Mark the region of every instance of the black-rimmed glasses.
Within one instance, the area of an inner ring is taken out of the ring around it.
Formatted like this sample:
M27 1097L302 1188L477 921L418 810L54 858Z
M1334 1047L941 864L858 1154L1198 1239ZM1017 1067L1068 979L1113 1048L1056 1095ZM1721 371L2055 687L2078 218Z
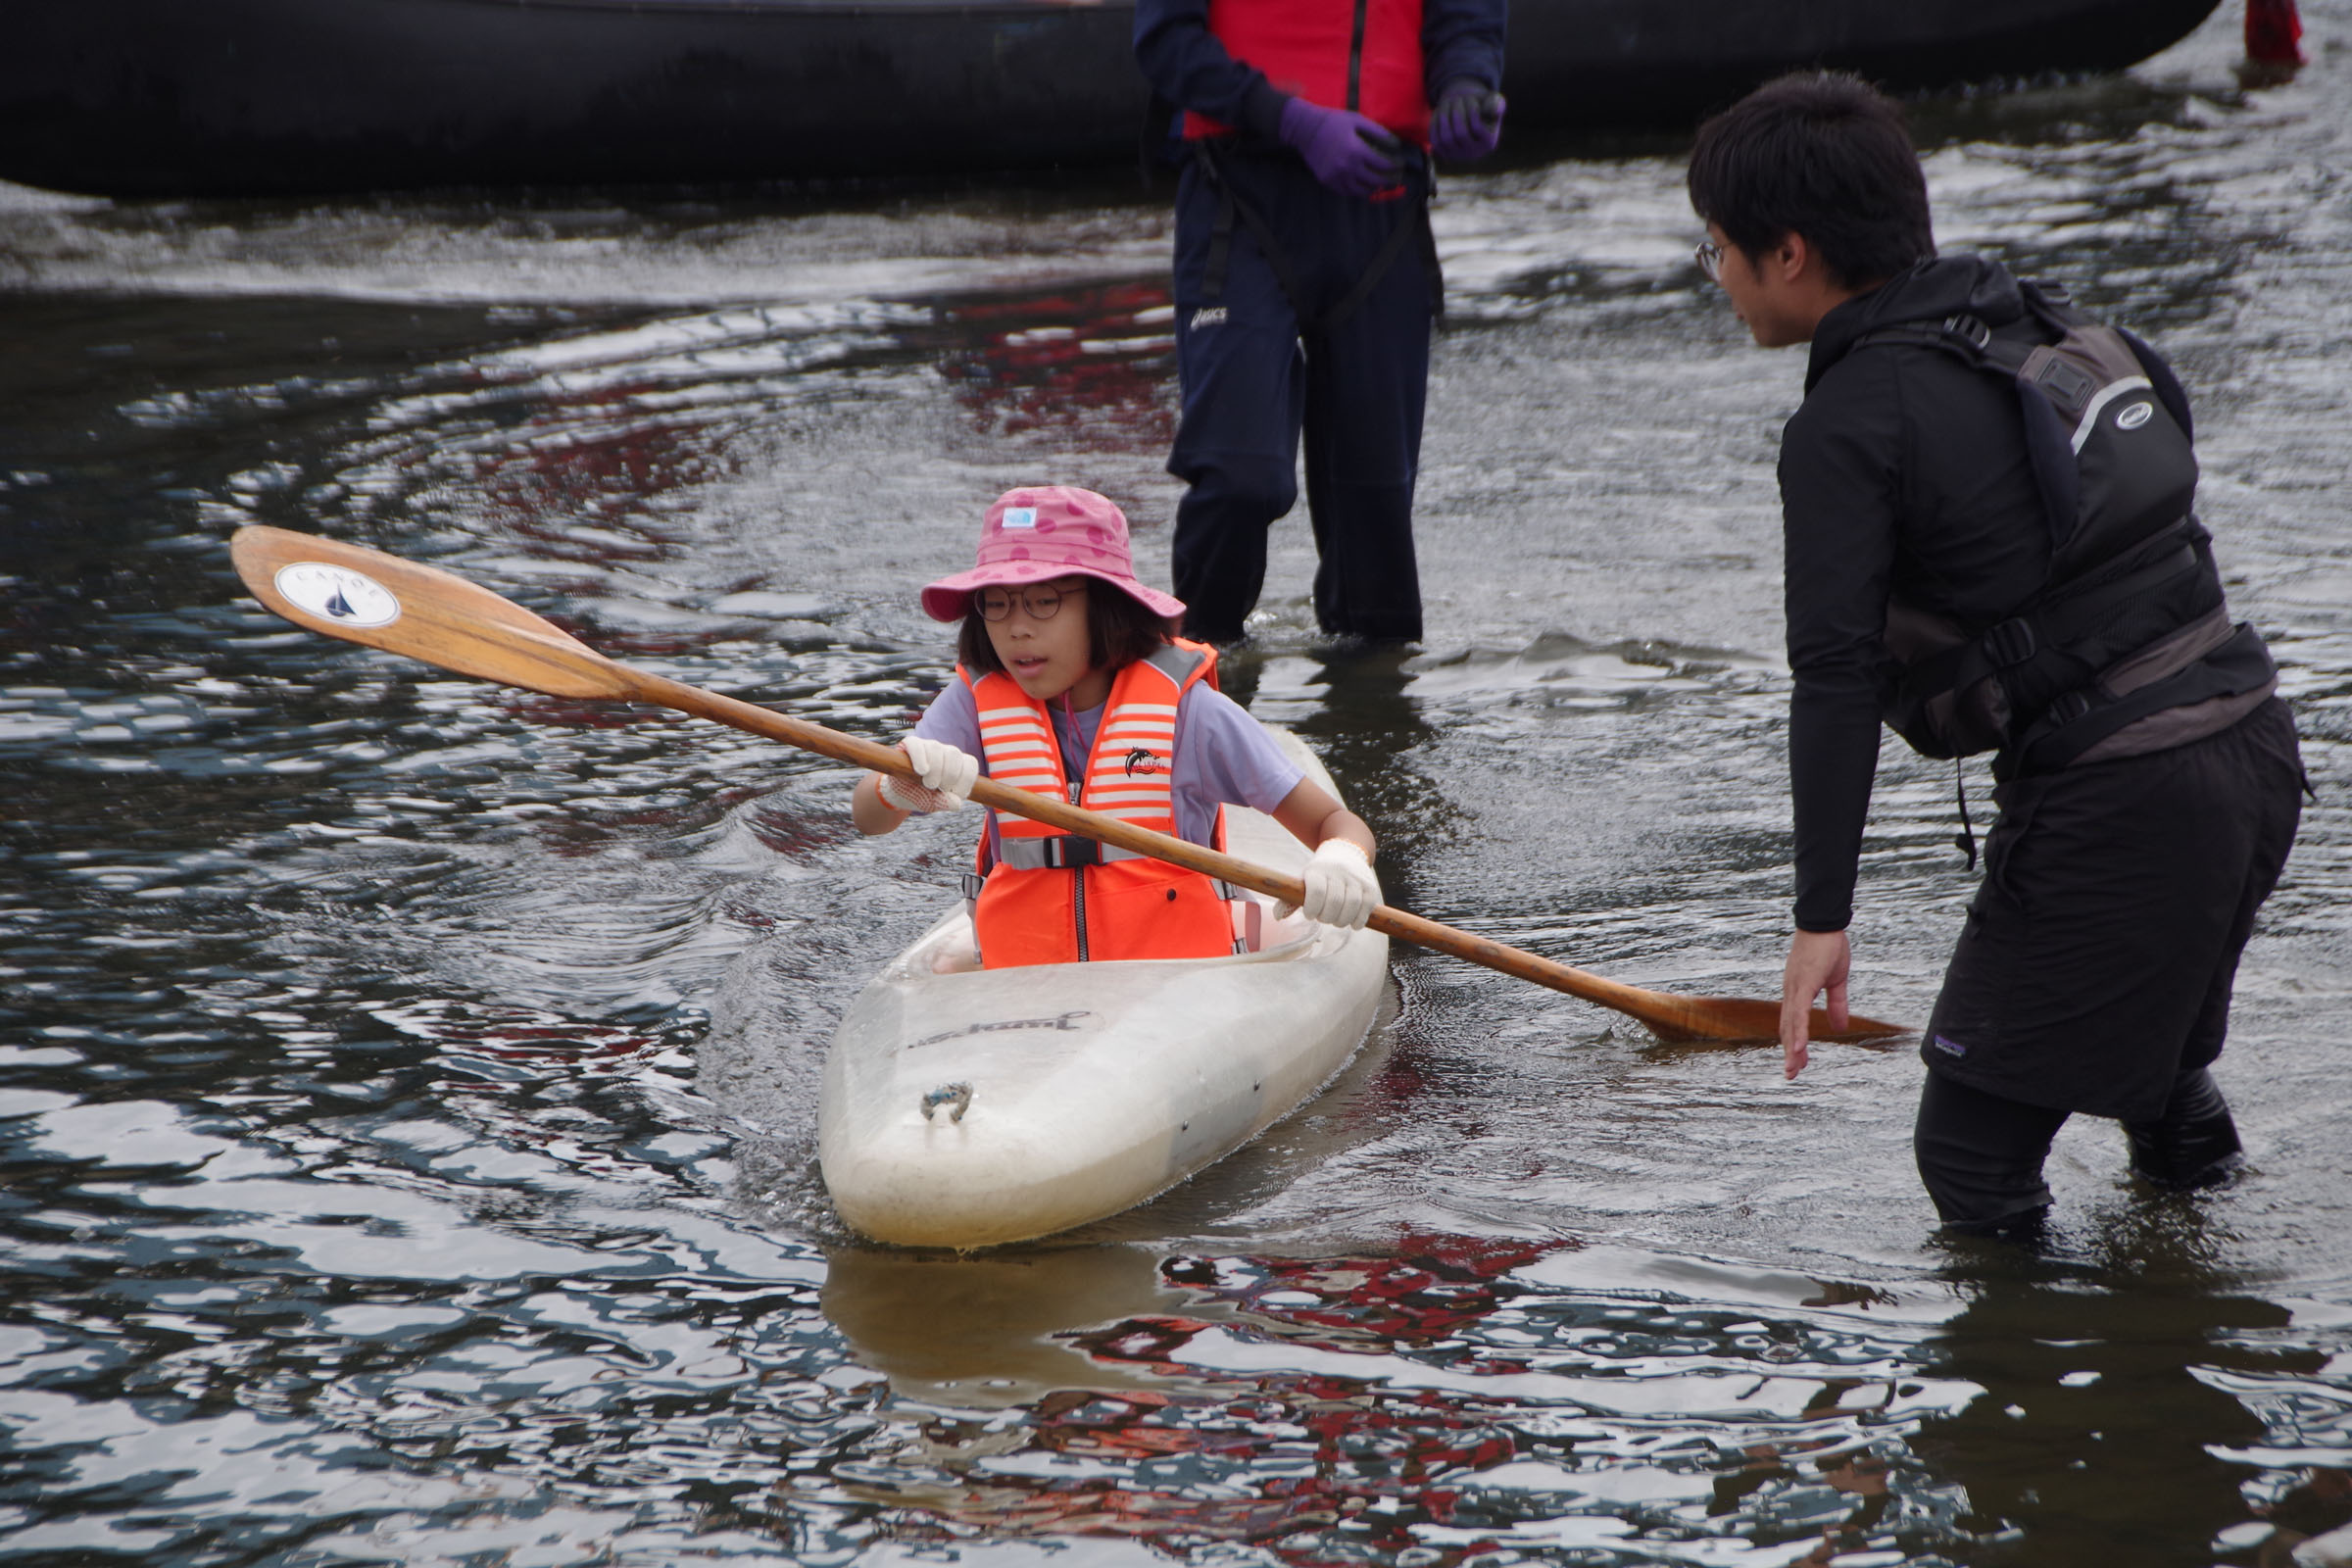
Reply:
M983 619L990 622L1004 621L1010 613L1016 599L1031 618L1042 621L1054 617L1069 595L1084 591L1080 587L1059 588L1050 585L1034 585L1018 590L988 588L975 594L975 602Z

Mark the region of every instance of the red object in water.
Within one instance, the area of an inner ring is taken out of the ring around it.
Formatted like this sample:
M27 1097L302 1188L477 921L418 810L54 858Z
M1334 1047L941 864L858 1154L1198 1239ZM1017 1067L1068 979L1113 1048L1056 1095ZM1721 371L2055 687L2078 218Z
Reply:
M2244 27L2245 48L2249 59L2260 64L2299 66L2305 62L2298 45L2303 30L2294 0L2248 0Z

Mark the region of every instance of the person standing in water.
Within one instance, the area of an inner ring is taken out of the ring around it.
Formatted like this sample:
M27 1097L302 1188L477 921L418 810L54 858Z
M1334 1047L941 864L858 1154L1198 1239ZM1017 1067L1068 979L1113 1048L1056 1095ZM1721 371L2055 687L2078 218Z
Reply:
M1434 318L1442 288L1429 220L1430 156L1464 161L1490 154L1500 139L1504 0L1138 0L1135 56L1154 93L1183 112L1182 135L1190 149L1177 195L1174 281L1182 414L1167 468L1188 485L1177 512L1171 571L1190 636L1215 645L1239 641L1264 583L1268 528L1296 504L1298 449L1303 429L1309 509L1319 558L1313 604L1324 632L1381 641L1417 641L1423 623L1411 521Z
M2190 510L2196 474L2186 395L2156 353L1980 256L1936 256L1925 178L1895 106L1852 76L1808 73L1770 82L1700 128L1688 186L1708 233L1697 254L1761 347L1810 344L1803 403L1785 428L1781 456L1796 893L1780 1025L1788 1076L1807 1064L1809 1006L1825 991L1833 1022L1844 1023L1856 868L1884 715L1918 751L1942 759L1992 750L1998 818L1985 843L1985 867L1920 1049L1928 1068L1914 1133L1919 1172L1948 1229L2030 1233L2052 1202L2041 1169L2055 1132L2076 1111L2120 1119L2136 1174L2164 1189L2209 1185L2238 1163L2239 1138L2208 1067L2222 1052L2236 962L2293 842L2304 782L2294 726L2261 636L2230 619L2208 534Z

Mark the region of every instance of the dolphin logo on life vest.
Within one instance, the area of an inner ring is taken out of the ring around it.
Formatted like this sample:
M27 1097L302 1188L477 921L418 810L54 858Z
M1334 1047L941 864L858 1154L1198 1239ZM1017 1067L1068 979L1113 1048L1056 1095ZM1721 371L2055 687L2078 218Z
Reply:
M1148 775L1160 772L1165 764L1146 748L1137 747L1129 751L1124 757L1124 773L1131 777L1140 772Z

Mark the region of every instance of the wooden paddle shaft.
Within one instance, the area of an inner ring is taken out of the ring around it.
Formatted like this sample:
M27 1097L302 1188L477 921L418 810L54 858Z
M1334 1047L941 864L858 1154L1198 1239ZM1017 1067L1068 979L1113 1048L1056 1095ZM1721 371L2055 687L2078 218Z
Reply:
M859 766L912 779L914 771L902 750L861 740L758 706L636 670L599 654L537 614L453 573L363 547L252 524L230 540L240 577L266 606L299 625L480 678L563 697L644 702L704 717ZM1627 1013L1665 1039L1765 1040L1778 1035L1778 1003L1658 993L1604 978L1382 905L1369 921L1376 930ZM979 803L1146 855L1294 904L1303 892L1298 879L1130 823L982 778L971 793ZM1856 1016L1839 1032L1815 1008L1811 1030L1816 1039L1864 1039L1902 1033L1899 1027Z
M1686 998L1624 984L1384 905L1372 913L1369 925L1386 934L1631 1014L1666 1038L1770 1038L1778 1032L1778 1004L1728 998ZM1294 905L1304 896L1300 879L1173 837L982 776L969 793L972 801L1197 871ZM879 772L916 778L904 751L852 737L759 706L641 672L627 671L638 700L681 710ZM1855 1017L1844 1031L1833 1030L1825 1010L1814 1010L1813 1038L1868 1038L1900 1032L1890 1026Z

